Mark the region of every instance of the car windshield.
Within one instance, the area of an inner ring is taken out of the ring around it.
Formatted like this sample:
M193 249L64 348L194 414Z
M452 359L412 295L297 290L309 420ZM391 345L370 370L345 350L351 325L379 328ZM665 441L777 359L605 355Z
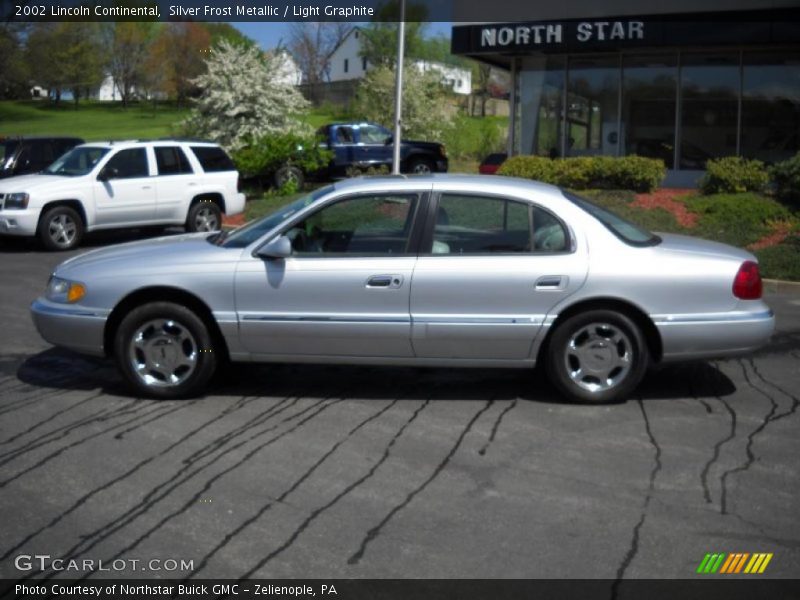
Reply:
M73 149L63 155L43 171L45 174L65 176L80 176L88 174L95 167L102 157L108 153L110 149L101 147L81 146Z
M20 143L16 141L7 141L0 144L0 170L11 167L6 164L13 156L17 147Z
M652 246L661 242L661 238L585 198L562 189L563 195L569 200L594 217L619 238L626 243L636 246Z
M223 233L213 236L208 240L217 245L228 248L243 248L249 245L293 215L321 197L334 190L334 186L326 186L300 198L265 217L247 224L227 234Z

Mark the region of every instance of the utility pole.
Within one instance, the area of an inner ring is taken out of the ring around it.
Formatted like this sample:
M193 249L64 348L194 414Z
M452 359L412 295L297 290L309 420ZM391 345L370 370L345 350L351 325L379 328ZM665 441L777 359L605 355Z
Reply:
M395 108L395 121L393 141L393 162L392 173L396 175L400 173L400 160L401 138L402 134L401 129L402 97L403 74L404 52L405 16L405 0L400 0L400 20L398 26L397 62L396 69Z

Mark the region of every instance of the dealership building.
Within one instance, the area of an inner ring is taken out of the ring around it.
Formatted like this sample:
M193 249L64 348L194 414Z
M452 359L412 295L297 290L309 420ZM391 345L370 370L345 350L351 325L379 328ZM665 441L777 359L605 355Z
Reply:
M684 186L695 184L709 158L737 155L773 163L790 157L800 151L800 0L673 0L650 4L627 0L585 0L544 3L520 3L516 0L494 0L504 22L457 24L452 33L452 52L510 71L512 82L509 153L549 156L637 155L664 159L668 169L667 185Z

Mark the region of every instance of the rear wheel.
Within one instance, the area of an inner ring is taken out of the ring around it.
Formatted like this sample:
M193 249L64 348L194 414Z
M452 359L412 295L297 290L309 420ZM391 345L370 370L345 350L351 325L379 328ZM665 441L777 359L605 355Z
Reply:
M302 170L295 166L289 165L285 165L276 171L274 178L275 188L281 188L293 182L297 189L298 190L302 189L305 177Z
M83 236L84 228L80 215L71 207L62 205L51 208L45 211L39 221L38 236L44 247L49 250L60 251L69 250L76 247L80 242Z
M634 322L624 314L608 310L593 310L573 316L557 327L550 341L546 362L548 376L561 393L572 400L585 403L605 403L624 400L638 385L647 369L649 361L648 349L642 333Z
M408 172L415 174L429 174L434 171L433 164L428 160L419 158L421 159L412 159L409 164Z
M179 398L195 395L203 389L215 372L218 360L214 350L212 337L206 324L192 311L182 306L168 302L153 302L141 306L131 311L120 324L114 340L115 359L121 372L140 395L165 399Z
M220 231L222 223L222 214L220 208L214 201L203 200L193 204L188 213L186 224L186 230L190 232L203 232Z

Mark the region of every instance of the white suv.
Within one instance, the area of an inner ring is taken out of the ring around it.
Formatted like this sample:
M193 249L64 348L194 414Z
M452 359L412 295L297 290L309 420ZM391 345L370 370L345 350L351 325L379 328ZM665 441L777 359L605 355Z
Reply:
M0 234L39 237L46 248L53 250L66 250L77 246L86 231L124 227L184 225L188 231L210 231L220 229L223 213L230 215L244 211L245 196L238 191L239 175L232 161L218 145L206 142L164 140L91 143L76 146L39 174L14 177L0 182Z

